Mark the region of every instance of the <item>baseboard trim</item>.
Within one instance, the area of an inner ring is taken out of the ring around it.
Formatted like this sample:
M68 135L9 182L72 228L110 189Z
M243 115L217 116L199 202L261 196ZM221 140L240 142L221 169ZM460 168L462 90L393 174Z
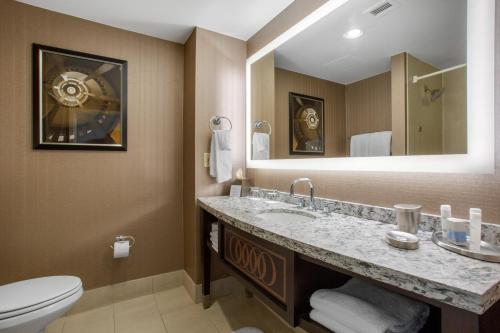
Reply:
M183 286L195 303L202 303L202 291L201 284L196 284L185 270L178 270L170 272L127 281L115 284L97 288L85 290L81 298L67 314L70 315L87 311L122 301L163 291ZM242 287L231 276L217 280L211 282L211 297L218 298L240 291Z
M100 307L126 300L182 286L184 277L184 269L170 272L122 282L115 284L97 288L85 290L81 298L67 314L70 315L91 310Z

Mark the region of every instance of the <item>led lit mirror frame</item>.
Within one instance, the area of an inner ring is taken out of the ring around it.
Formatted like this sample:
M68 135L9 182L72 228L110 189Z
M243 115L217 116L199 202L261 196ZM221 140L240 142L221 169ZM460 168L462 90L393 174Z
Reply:
M382 171L395 172L429 172L452 173L479 173L483 174L494 173L494 96L495 22L495 0L468 0L467 11L467 115L468 122L467 135L468 141L467 154L457 155L400 156L380 157L356 157L301 159L251 160L251 65L261 58L321 19L345 3L352 0L330 0L246 60L246 167L251 168L272 169L322 170Z

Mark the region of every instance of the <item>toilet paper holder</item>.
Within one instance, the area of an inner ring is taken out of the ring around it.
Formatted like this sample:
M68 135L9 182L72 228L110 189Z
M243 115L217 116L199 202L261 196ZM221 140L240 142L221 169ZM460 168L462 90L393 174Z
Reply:
M126 241L130 241L129 248L131 248L135 245L136 241L134 237L129 235L120 235L115 237L115 242ZM111 245L110 248L113 249L114 249L113 245Z

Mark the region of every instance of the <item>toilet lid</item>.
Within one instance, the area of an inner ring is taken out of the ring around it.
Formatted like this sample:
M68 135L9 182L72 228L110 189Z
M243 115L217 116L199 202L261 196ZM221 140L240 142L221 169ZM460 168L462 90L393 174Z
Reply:
M51 276L26 280L0 286L0 320L16 316L42 308L55 303L72 295L83 287L80 278L72 276Z

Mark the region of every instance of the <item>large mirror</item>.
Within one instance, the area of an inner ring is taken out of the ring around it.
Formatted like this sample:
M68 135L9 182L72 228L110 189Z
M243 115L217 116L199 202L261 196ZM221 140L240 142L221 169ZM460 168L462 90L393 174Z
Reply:
M314 24L251 64L250 94L251 160L387 156L468 154L467 122L467 0L350 0Z

